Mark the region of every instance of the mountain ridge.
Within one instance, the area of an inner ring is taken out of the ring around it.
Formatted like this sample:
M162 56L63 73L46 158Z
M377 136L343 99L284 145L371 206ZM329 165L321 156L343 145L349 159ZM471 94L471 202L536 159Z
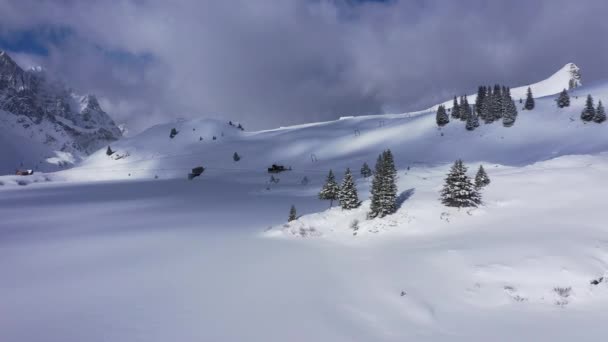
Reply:
M62 83L51 79L42 67L22 69L5 51L0 50L0 130L7 141L20 141L18 145L8 145L15 151L5 151L0 172L10 172L19 167L25 167L45 171L56 170L67 164L58 165L55 151L70 154L77 159L92 153L110 142L116 141L122 137L121 131L112 119L101 107L96 97L92 94L80 95ZM27 154L32 150L37 150L35 154ZM72 161L69 157L65 162ZM24 144L31 145L24 148Z

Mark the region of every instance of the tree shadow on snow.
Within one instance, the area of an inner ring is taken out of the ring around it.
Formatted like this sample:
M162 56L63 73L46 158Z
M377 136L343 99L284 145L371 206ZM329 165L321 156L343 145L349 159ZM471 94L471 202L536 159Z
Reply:
M396 200L396 204L398 209L403 205L403 203L407 201L415 192L415 188L411 188L409 189L404 191L400 193Z

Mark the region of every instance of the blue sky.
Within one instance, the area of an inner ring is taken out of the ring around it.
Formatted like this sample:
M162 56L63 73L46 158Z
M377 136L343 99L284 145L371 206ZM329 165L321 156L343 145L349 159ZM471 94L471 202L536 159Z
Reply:
M413 110L424 108L457 94L474 91L479 84L500 83L515 86L536 81L547 76L568 62L576 62L582 69L584 83L607 78L605 63L608 58L608 49L602 43L608 33L605 0L571 0L461 0L392 1L360 0L208 1L183 0L177 3L158 0L119 0L115 1L71 0L7 0L0 3L0 48L6 50L23 66L39 64L75 89L98 95L104 108L119 122L127 122L135 132L149 125L181 117L205 116L240 121L254 129L336 118L340 116Z

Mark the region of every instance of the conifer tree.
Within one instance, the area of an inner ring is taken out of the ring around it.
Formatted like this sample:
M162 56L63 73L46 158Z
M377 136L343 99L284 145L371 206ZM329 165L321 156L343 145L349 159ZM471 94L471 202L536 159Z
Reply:
M365 162L364 162L361 168L360 173L362 177L367 178L371 176L372 176L372 172L367 163Z
M483 117L482 106L485 99L486 91L484 86L479 86L475 105L475 112L481 117Z
M581 119L584 121L592 121L594 118L596 113L595 110L593 102L593 98L589 94L586 101L586 104L581 114Z
M505 111L503 115L503 126L505 127L509 127L513 126L513 125L516 120L518 114L517 109L517 108L514 101L510 97L505 99L506 102Z
M236 163L237 162L241 159L240 155L236 152L235 151L233 155L233 159Z
M372 181L371 192L371 196L370 211L368 214L368 218L373 218L377 217L381 214L382 210L382 180L384 176L384 171L383 167L384 165L383 156L382 154L378 156L375 166L374 177Z
M172 128L170 132L170 138L173 139L178 133L179 132L175 129L177 128Z
M467 169L461 160L457 160L453 165L445 180L445 184L441 192L441 200L444 205L452 207L476 207L481 204L481 196L468 176L466 175Z
M502 119L503 109L503 102L504 96L502 92L501 93L501 89L500 85L496 84L494 88L493 100L492 107L492 111L493 121Z
M397 175L395 166L393 156L390 150L386 150L378 157L371 189L371 202L370 213L368 213L368 218L383 217L393 213L397 210L396 202L397 196L396 175Z
M321 190L318 197L322 200L330 200L330 207L333 207L333 200L338 200L339 188L338 184L336 182L335 177L332 170L330 168L326 181Z
M570 105L570 98L566 89L563 89L563 90L560 94L557 100L557 104L559 108L569 107Z
M605 121L606 121L606 115L604 107L601 101L598 101L598 104L593 121L597 123L601 123Z
M468 104L468 101L465 96L461 96L460 99L459 108L460 114L459 112L459 117L461 121L466 121L468 117L468 114L470 110L470 108Z
M359 200L355 182L352 175L351 171L347 168L343 181L340 188L339 197L340 204L342 208L348 210L353 209L359 207L361 203Z
M466 125L465 128L470 131L474 130L475 128L479 127L479 122L478 115L475 113L471 113L467 119Z
M486 123L490 123L493 119L489 113L490 113L490 104L492 101L492 95L491 88L489 87L484 86L483 89L484 87L485 94L481 104L481 111L479 115L480 118Z
M385 216L391 214L395 212L397 208L396 204L397 196L397 190L396 181L397 173L392 152L388 148L383 154L383 170L384 176L382 181L383 203L381 216Z
M297 219L297 214L296 209L294 205L292 205L290 209L288 220L288 222L289 222L293 221Z
M526 110L533 110L535 106L535 101L533 97L532 92L530 87L528 87L527 92L526 98L525 102L524 107Z
M114 152L111 148L109 145L106 151L106 155L108 156L111 156Z
M475 186L478 190L490 184L490 180L482 165L480 165L480 166L475 177Z
M457 98L455 95L453 102L453 106L451 110L451 116L456 119L460 118L460 109Z
M440 105L437 110L436 117L436 121L438 126L441 127L449 123L449 115L448 117L445 107L446 106Z

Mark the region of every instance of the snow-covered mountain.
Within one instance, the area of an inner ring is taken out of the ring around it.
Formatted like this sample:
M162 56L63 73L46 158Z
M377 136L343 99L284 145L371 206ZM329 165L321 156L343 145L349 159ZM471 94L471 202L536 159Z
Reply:
M560 93L563 89L570 90L582 86L582 77L580 68L575 63L568 63L548 78L536 83L528 85L512 88L510 90L511 95L514 100L525 99L528 87L530 88L535 97L542 97ZM447 108L452 107L453 101L449 100L433 106L425 110L408 113L411 115L425 113L431 111L436 111L439 106L443 105ZM476 104L477 94L466 95L470 104ZM489 83L493 86L493 81ZM455 95L460 96L460 94L456 94Z
M201 165L207 168L206 175L223 174L227 172L244 174L262 181L267 178L266 168L275 163L293 167L293 171L283 175L283 179L297 182L304 176L321 179L330 168L339 170L348 167L357 171L363 162L372 165L379 152L387 148L393 149L398 167L404 168L408 166L447 164L458 158L468 161L483 161L512 165L524 165L564 155L594 153L608 150L608 124L583 123L579 118L587 94L592 94L596 101L608 98L608 84L582 87L580 83L579 71L573 64L569 64L545 80L532 85L536 95L536 108L530 112L522 110L523 105L518 103L519 114L513 127L505 128L501 123L483 124L474 131L466 131L463 122L454 120L440 130L436 124L434 107L423 112L341 118L335 121L308 124L256 132L244 132L224 122L205 119L174 122L155 126L138 135L112 144L115 154L109 157L103 149L91 155L78 167L63 173L68 178L83 179L162 178L185 177L191 168ZM573 82L578 86L570 90L571 106L561 109L556 106L556 94ZM527 86L511 89L514 96L526 92ZM242 161L236 162L231 158L236 151L241 157ZM174 138L169 138L172 127L179 132Z
M65 163L69 163L75 158L87 155L107 144L120 138L122 133L111 118L103 111L94 95L80 95L64 85L48 76L42 68L38 67L24 70L5 51L0 51L0 139L2 139L2 152L0 158L0 173L12 172L15 168L22 167L43 170L53 170Z

